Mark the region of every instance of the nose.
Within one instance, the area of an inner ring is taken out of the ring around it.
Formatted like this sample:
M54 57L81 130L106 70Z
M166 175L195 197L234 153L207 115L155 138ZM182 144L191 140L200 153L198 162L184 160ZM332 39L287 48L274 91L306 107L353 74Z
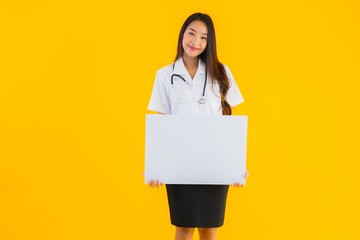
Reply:
M192 42L194 46L199 46L200 44L200 40L202 40L198 37L195 37Z

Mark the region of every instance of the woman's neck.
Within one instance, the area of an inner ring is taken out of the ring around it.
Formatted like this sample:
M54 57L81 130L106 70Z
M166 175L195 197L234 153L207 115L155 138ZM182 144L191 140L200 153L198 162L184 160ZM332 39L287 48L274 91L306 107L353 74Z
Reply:
M185 54L182 57L184 64L186 68L189 73L191 78L193 79L197 70L198 66L198 57L190 57Z

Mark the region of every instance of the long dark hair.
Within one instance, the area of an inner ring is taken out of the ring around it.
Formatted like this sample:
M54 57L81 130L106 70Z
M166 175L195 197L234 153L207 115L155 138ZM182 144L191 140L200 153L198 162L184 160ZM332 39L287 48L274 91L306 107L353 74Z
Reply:
M230 81L227 76L226 71L222 63L218 61L216 46L216 41L214 25L212 20L210 16L206 14L200 13L194 13L187 18L183 24L179 34L177 52L175 59L176 60L183 56L184 50L182 46L182 42L185 31L189 24L195 20L199 20L204 23L207 27L208 32L206 49L198 57L204 62L206 66L206 70L212 79L216 79L217 83L219 84L221 101L222 111L222 115L231 115L232 112L230 104L226 101L226 95L230 86Z

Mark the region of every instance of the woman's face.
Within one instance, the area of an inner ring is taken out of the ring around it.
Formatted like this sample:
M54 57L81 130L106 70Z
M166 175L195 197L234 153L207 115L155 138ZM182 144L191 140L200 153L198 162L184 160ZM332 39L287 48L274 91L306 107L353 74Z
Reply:
M197 57L206 49L207 43L208 31L207 27L202 21L198 20L195 20L189 24L184 33L182 44L184 50L184 54L185 54L189 57Z

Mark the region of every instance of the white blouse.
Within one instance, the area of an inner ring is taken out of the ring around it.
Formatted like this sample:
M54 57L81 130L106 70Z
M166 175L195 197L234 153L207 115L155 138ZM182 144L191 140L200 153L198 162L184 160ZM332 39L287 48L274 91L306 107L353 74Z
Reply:
M156 72L156 76L148 109L154 111L166 114L181 114L204 115L222 115L221 100L218 82L210 80L209 74L207 80L204 98L206 99L206 103L201 105L199 101L203 94L203 90L205 81L205 64L199 59L198 67L193 80L191 78L181 57L174 64L170 64L160 69ZM230 80L230 86L226 98L228 103L233 107L243 102L244 100L240 91L228 67L224 65L227 75ZM172 85L171 81L171 77L173 74L177 74L183 77L187 81L185 81L178 77L174 76Z

